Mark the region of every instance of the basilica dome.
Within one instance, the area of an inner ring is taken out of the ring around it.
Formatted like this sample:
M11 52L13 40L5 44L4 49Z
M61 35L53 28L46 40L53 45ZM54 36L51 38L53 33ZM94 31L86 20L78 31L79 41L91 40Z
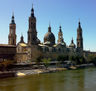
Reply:
M44 39L44 44L49 45L54 45L55 43L55 37L53 33L51 31L51 27L49 25L48 32L45 34Z
M73 41L73 39L72 37L71 44L70 43L69 47L73 48L77 47L76 46Z

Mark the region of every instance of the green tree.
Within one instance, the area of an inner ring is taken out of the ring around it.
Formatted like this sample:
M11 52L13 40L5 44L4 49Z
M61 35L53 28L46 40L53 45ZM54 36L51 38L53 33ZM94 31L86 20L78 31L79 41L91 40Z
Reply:
M75 59L76 61L75 56L71 55L73 56L69 56L69 60L71 61L75 61Z
M69 55L69 60L73 62L72 63L78 64L82 64L86 63L86 61L84 57L82 56L75 55L73 56L72 54L70 57Z
M61 62L62 63L66 60L68 60L68 56L66 55L60 55L57 57L57 61Z
M37 56L36 63L38 65L40 65L40 62L42 62L42 58L44 57L40 56L38 58Z
M80 64L82 64L87 63L84 57L82 55L79 59Z
M96 61L96 55L91 54L89 55L88 55L87 59L88 63L94 63L95 65Z
M93 54L89 54L91 55L88 55L87 59L88 63L92 63L93 60L94 62L95 56Z
M47 69L50 64L51 59L50 58L46 59L48 58L43 58L42 61L44 65L46 68Z
M69 58L70 61L74 64L76 64L76 56L70 55Z

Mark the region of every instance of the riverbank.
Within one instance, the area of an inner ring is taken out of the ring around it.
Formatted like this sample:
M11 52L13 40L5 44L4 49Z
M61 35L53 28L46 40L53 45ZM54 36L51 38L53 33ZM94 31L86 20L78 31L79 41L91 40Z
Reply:
M66 68L50 68L46 69L38 69L26 70L18 70L16 74L16 76L22 76L35 74L39 74L50 73L60 71L64 71L68 69Z
M92 64L82 64L84 65L71 66L68 68L62 68L58 67L54 68L56 67L53 68L49 67L46 69L31 69L27 70L29 69L25 70L17 70L16 76L22 76L35 74L39 74L50 73L62 71L71 70L75 70L83 68L94 67L94 65Z
M15 77L16 71L5 71L1 72L0 70L0 78L4 78L11 77Z
M12 77L16 77L29 75L38 74L51 73L61 71L70 70L74 70L88 67L94 67L94 65L92 64L83 64L81 65L71 66L67 68L59 67L54 67L56 66L52 67L45 68L39 69L35 69L29 68L29 69L25 67L25 68L24 70L21 66L21 69L15 69L12 71L8 71L0 72L0 78Z
M30 75L38 74L51 73L59 71L64 71L68 69L66 68L49 68L47 69L23 69L25 70L21 69L23 70L10 71L6 71L0 72L0 78L4 78L13 77L18 77Z

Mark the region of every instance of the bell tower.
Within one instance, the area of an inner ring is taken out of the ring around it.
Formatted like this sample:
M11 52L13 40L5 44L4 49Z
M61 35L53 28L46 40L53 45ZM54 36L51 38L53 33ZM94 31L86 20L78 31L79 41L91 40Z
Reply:
M37 37L36 23L36 17L34 15L34 11L33 6L32 4L31 15L29 18L29 23L28 36L28 45L37 45L39 41Z
M10 22L9 29L8 42L9 45L16 45L16 26L14 18L14 13L12 16L11 24Z
M77 48L84 50L83 49L83 41L82 30L80 21L79 20L77 31Z
M58 41L56 42L60 43L63 43L64 42L62 30L60 25L60 28L58 34Z

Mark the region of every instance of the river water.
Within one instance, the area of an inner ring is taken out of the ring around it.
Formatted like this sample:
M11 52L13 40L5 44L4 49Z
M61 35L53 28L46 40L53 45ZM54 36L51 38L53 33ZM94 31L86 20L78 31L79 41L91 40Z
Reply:
M22 77L17 77L4 79L0 79L0 91L96 91L96 68L86 68L88 69L73 70L69 70L61 72L51 73L43 74L33 75Z

